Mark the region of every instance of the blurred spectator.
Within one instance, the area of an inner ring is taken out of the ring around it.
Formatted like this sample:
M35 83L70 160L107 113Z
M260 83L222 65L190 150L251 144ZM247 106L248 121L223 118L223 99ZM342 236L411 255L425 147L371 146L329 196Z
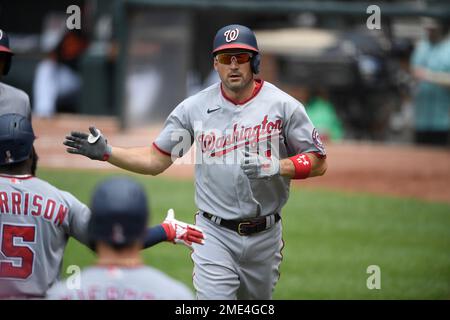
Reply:
M422 22L426 33L426 38L419 42L413 53L412 60L412 69L414 77L419 81L416 91L414 103L415 107L415 140L417 143L434 145L448 145L449 141L450 123L449 108L450 110L450 39L447 34L449 26L435 19L429 18L423 18Z
M87 38L81 30L66 30L64 26L59 26L60 30L49 34L54 45L48 45L52 48L49 50L46 58L38 64L35 75L33 86L33 113L39 117L51 117L61 108L65 111L74 111L81 87L82 82L79 73L79 66L80 58L85 51L88 45Z
M207 88L218 82L220 82L220 78L217 72L216 72L213 67L210 72L206 78L203 83L203 89L206 88Z
M306 100L306 110L309 117L320 133L322 141L340 141L343 137L343 128L342 123L336 114L335 107L328 98L328 94L325 89L322 88L312 91L310 96Z
M24 91L0 82L0 115L11 113L17 113L26 117L31 121L31 111L29 97ZM8 74L12 64L12 57L14 54L9 45L9 39L5 31L0 29L0 81L3 76Z
M414 121L412 92L416 82L412 75L410 61L414 47L413 43L410 39L402 38L392 40L391 58L389 61L388 68L389 76L393 84L395 106L390 113L389 126L391 135L388 140L403 141L413 141L413 125Z
M188 72L187 83L187 90L188 96L198 93L198 92L207 88L218 82L220 82L220 78L217 72L216 72L214 68L211 68L211 69L204 81L202 83L201 78L199 72L195 70L192 70Z

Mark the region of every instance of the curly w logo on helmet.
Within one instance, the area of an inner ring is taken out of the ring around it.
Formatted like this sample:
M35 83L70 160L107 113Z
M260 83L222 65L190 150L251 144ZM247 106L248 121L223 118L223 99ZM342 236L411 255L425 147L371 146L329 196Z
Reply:
M234 41L238 38L239 34L239 29L237 28L235 29L231 29L224 32L224 34L226 42L230 42Z

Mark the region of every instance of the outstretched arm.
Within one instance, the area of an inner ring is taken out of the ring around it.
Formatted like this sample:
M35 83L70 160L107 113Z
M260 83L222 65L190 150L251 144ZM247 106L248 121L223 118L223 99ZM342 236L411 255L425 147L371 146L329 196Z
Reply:
M179 243L192 248L192 243L203 244L205 237L201 228L175 219L175 217L173 209L169 209L167 216L163 223L154 227L148 229L144 242L144 248L147 248L164 241L169 241L175 244Z
M172 163L171 157L160 152L153 146L148 147L142 147L128 148L112 147L111 155L107 161L112 164L123 169L137 173L152 175L158 175L167 169Z
M67 152L74 154L80 154L94 160L106 161L120 168L137 173L152 175L156 175L167 169L172 163L171 157L157 150L154 146L148 147L141 147L127 148L113 147L108 144L106 139L100 131L94 127L89 127L90 134L79 132L72 132L66 139L63 144L67 146Z

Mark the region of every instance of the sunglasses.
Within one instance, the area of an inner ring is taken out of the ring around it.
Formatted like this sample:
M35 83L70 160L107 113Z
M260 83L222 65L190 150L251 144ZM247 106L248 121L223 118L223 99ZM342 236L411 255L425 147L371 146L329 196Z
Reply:
M216 55L216 58L219 63L228 65L232 63L232 58L235 57L235 59L238 64L242 64L250 61L252 57L252 54L247 52L243 52L239 53L223 53Z

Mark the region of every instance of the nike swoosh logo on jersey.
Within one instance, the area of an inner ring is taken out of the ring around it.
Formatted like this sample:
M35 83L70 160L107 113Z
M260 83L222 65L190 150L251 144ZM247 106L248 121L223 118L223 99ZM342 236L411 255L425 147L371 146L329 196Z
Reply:
M216 111L220 109L220 107L219 107L215 109L208 109L207 112L208 114Z

